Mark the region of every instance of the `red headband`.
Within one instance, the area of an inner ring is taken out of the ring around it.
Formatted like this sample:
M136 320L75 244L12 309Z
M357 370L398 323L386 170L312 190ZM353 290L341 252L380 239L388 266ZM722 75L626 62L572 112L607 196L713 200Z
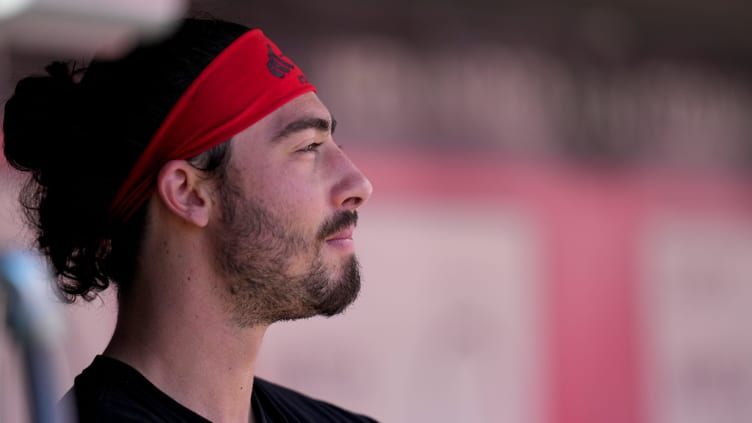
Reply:
M299 95L316 90L307 80L301 70L285 57L274 43L264 36L261 30L254 29L241 36L217 56L190 85L171 110L150 142L141 155L120 187L111 206L110 215L114 222L126 222L153 192L156 175L164 164L171 160L191 158L224 142Z

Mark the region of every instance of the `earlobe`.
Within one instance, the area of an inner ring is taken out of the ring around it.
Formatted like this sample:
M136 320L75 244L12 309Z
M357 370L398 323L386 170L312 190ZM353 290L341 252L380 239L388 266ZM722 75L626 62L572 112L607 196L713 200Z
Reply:
M174 160L166 163L161 169L157 177L157 190L160 200L169 211L186 222L198 226L203 227L208 224L209 216L209 209L211 202L208 197L205 180L198 173L199 171L183 160Z

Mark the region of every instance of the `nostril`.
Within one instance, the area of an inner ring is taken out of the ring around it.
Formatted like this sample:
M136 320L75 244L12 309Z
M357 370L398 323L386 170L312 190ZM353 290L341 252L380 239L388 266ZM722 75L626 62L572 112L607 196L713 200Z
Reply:
M355 209L361 206L364 202L363 198L359 197L349 197L343 202L343 206L349 209Z

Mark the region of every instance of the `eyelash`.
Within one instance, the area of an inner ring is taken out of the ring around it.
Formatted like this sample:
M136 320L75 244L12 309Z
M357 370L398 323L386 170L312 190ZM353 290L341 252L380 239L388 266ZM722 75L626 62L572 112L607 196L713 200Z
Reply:
M307 153L308 152L314 152L323 144L319 142L320 143L312 143L301 149L300 151L303 152Z

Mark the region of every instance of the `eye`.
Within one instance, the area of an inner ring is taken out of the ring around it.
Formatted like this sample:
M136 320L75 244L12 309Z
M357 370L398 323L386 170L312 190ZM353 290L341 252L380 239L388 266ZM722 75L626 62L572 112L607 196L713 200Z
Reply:
M323 144L319 142L316 142L309 144L298 151L302 152L314 152Z

